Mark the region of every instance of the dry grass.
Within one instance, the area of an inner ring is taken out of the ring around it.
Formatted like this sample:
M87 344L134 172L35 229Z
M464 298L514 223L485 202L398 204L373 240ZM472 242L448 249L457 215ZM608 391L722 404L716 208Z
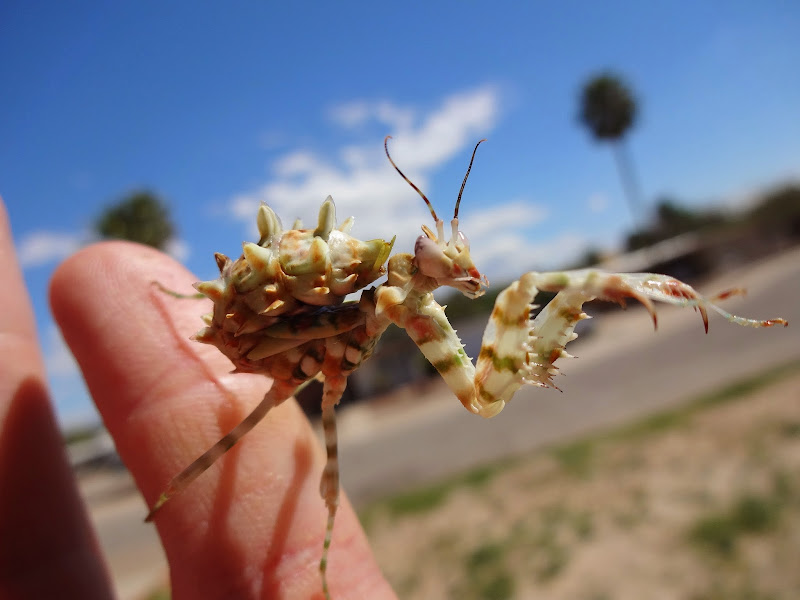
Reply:
M630 426L499 465L489 466L417 492L379 502L363 512L364 522L382 567L402 599L485 599L536 598L582 600L670 599L705 600L789 600L800 596L800 368L793 364L693 401L682 409L656 416Z

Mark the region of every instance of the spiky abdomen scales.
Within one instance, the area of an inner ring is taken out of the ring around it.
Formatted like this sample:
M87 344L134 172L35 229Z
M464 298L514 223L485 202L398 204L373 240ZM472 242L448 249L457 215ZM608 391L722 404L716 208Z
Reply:
M343 304L346 295L366 286L382 274L392 243L381 240L361 241L347 234L353 220L348 220L336 229L334 205L329 196L320 209L318 226L314 229L295 229L284 231L276 214L266 205L260 206L257 219L260 236L259 244L245 243L242 256L234 262L222 254L215 255L221 275L215 280L197 283L194 287L214 302L213 312L203 317L207 326L195 336L196 340L217 346L234 364L239 371L266 373L275 378L297 377L292 367L305 362L308 366L302 373L310 372L313 361L322 363L325 352L318 341L348 332L365 323L365 316L356 304ZM361 362L351 350L352 363ZM359 344L359 354L365 349Z

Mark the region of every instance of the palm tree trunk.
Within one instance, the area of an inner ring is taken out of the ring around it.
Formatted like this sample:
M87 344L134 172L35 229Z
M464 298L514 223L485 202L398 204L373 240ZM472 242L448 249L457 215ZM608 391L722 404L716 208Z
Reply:
M635 227L643 227L645 223L645 211L638 177L631 156L623 139L619 139L612 145L616 162L622 183L623 189Z

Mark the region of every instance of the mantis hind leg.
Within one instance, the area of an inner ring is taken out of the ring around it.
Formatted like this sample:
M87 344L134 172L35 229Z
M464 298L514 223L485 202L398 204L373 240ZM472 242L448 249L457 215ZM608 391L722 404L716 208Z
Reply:
M330 595L327 579L327 570L328 558L336 512L339 504L339 478L338 445L334 407L338 404L345 389L347 381L345 377L327 377L324 382L322 404L322 422L324 433L327 459L320 483L320 493L325 502L328 512L323 551L319 567L322 580L323 592L326 600L330 600Z
M207 296L199 292L191 294L184 294L170 289L166 287L158 281L152 281L151 284L161 291L161 292L178 299L203 299Z
M157 511L170 499L181 492L210 467L256 425L263 419L270 410L291 396L295 388L284 383L275 381L270 389L262 400L249 415L232 430L171 480L164 491L153 506L145 519L146 522L152 521Z

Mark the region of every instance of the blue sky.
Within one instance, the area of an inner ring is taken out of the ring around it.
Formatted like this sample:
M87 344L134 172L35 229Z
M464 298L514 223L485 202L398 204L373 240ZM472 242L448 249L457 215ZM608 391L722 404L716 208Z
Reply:
M296 216L313 222L320 202L331 193L341 218L356 215L354 234L363 239L399 235L395 250L410 251L421 223L431 223L423 204L384 160L381 140L391 133L393 157L448 219L474 142L486 136L461 205L461 220L479 267L495 282L569 261L589 246L614 247L631 225L610 149L593 143L577 122L577 95L588 75L610 68L625 77L641 102L641 117L628 139L647 201L667 195L691 205L739 203L766 187L800 176L800 5L788 2L591 2L537 3L511 2L174 3L112 2L6 2L0 5L0 189L10 212L17 250L34 303L58 413L64 424L94 418L91 401L47 311L46 285L57 263L91 239L91 223L103 206L138 188L153 189L169 201L179 232L171 250L203 279L214 276L214 250L237 256L242 240L253 238L256 206L264 199L290 224Z

